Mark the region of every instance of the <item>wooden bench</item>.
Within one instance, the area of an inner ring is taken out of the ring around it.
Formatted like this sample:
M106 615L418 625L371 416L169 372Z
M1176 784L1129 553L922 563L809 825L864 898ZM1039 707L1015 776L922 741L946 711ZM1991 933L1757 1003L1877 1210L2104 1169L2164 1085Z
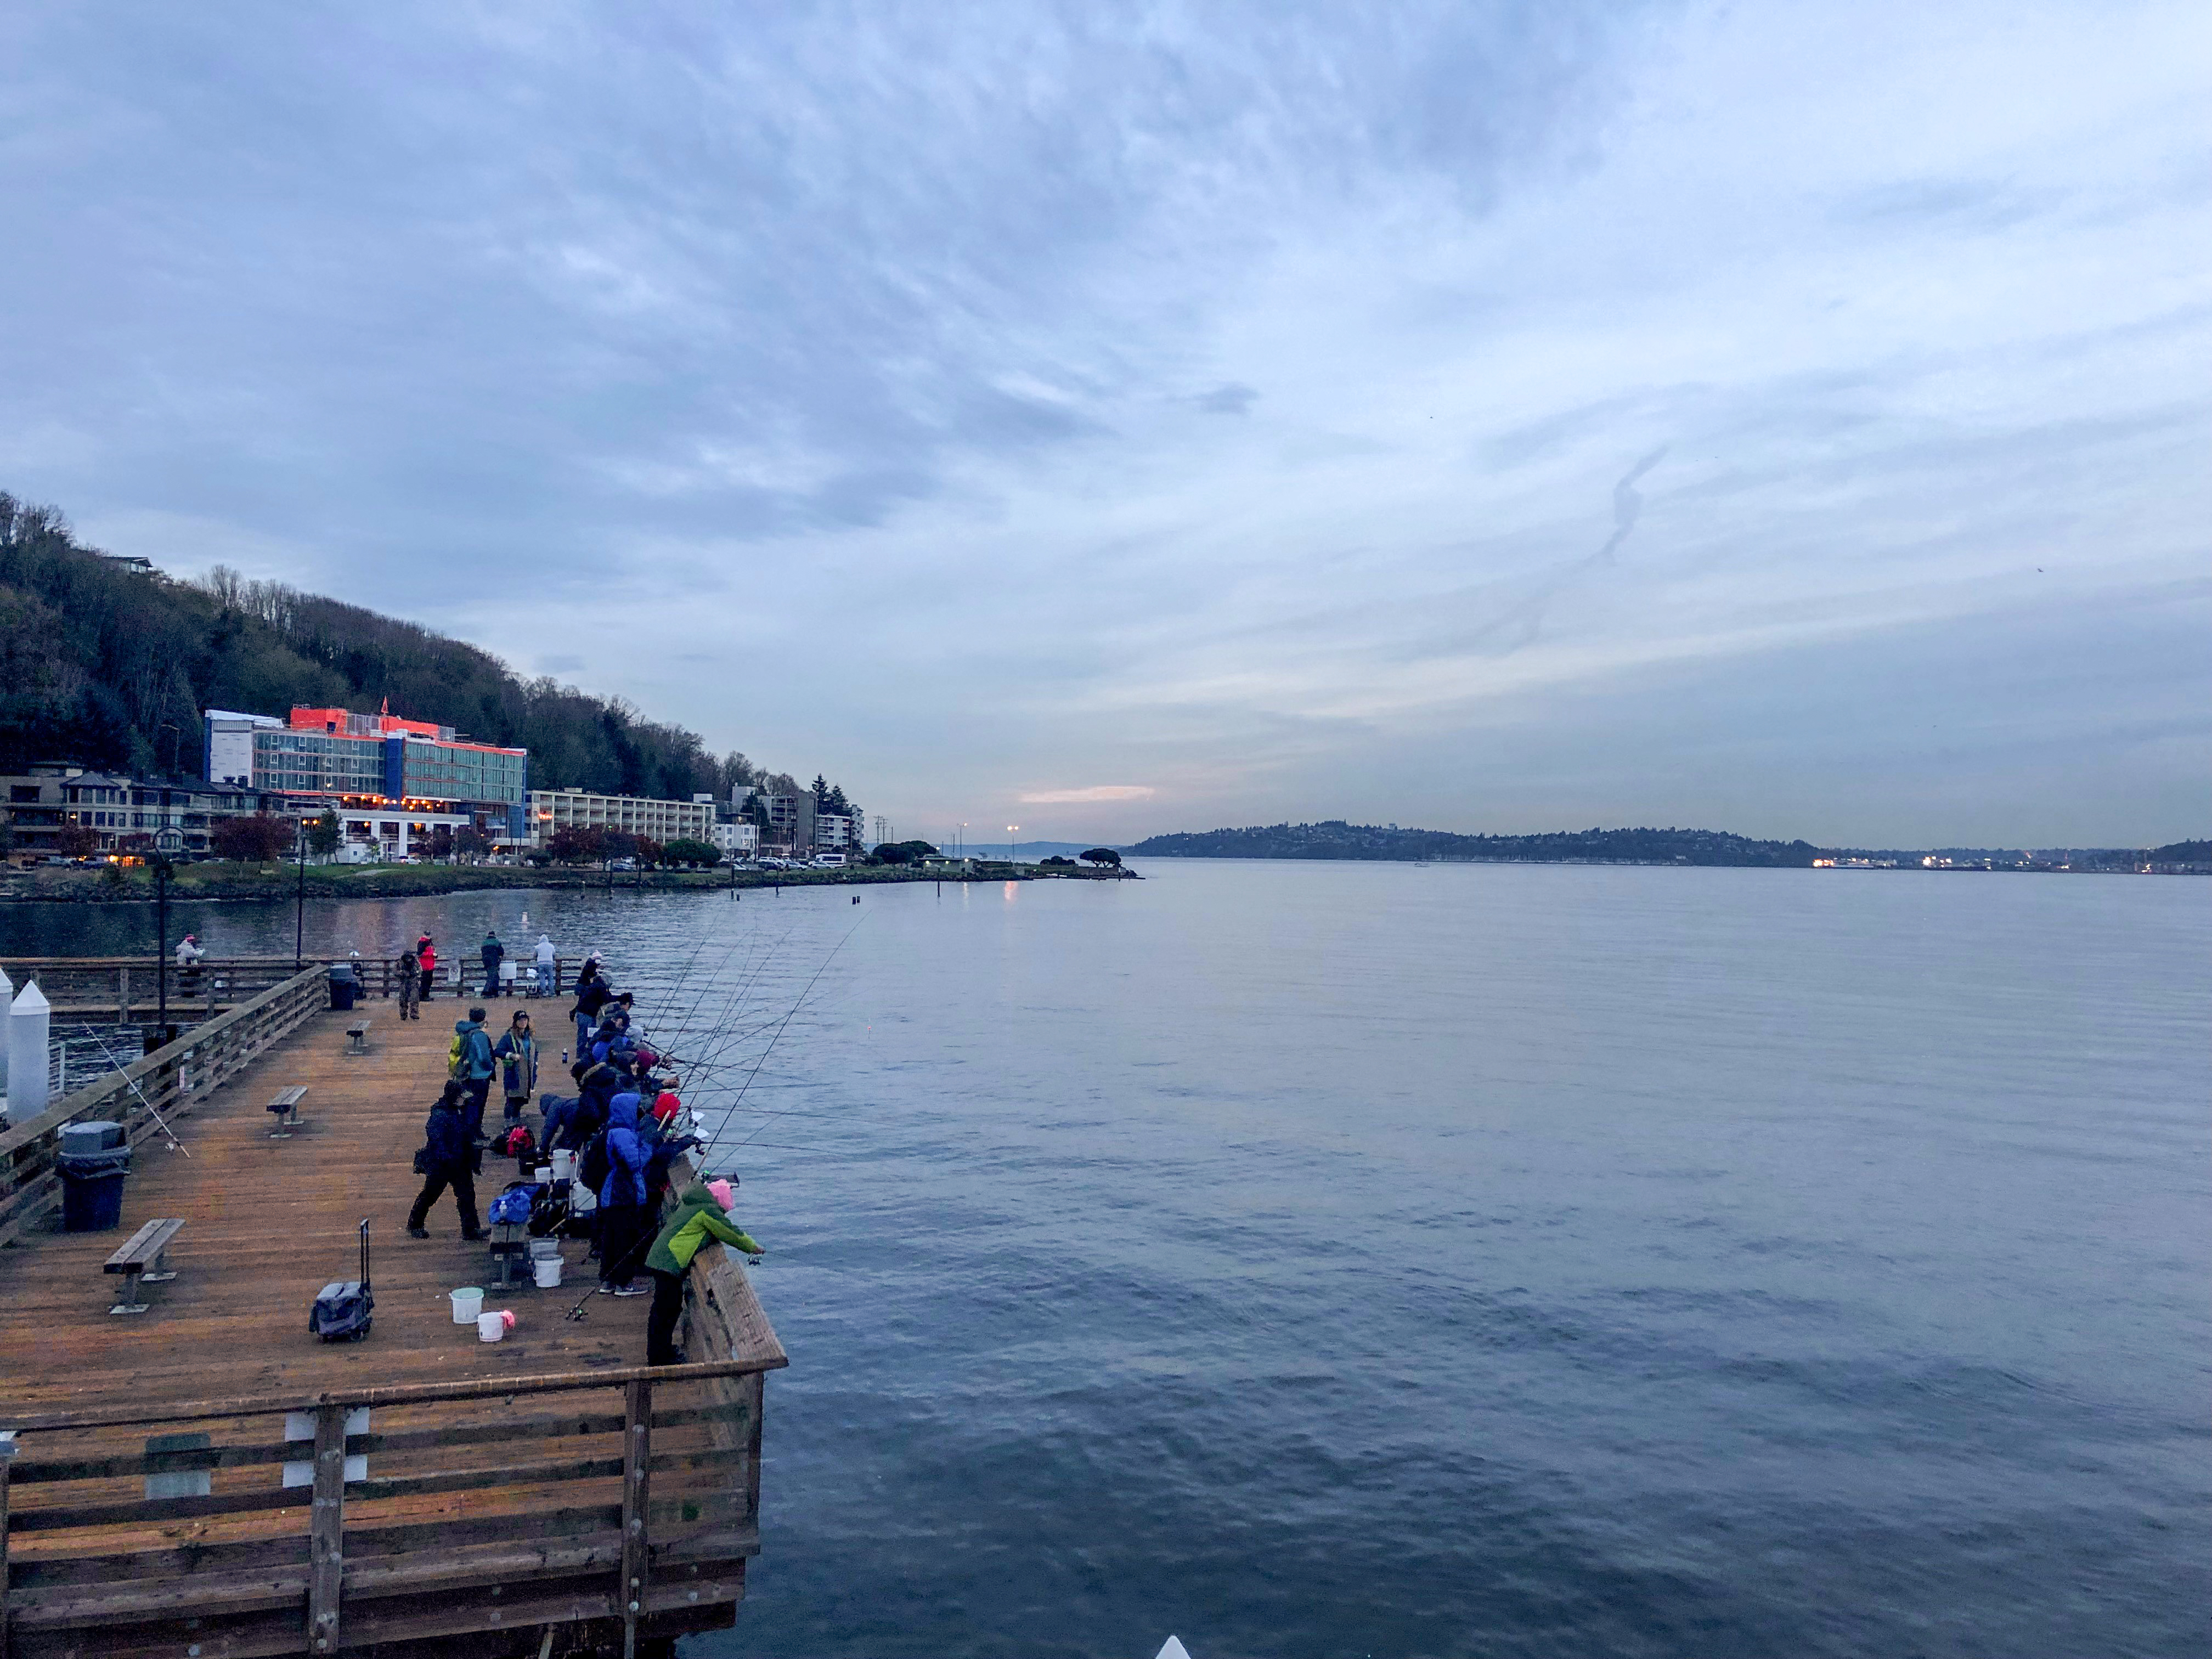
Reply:
M183 1218L158 1218L148 1221L106 1261L104 1272L125 1275L125 1299L110 1308L110 1315L134 1315L146 1311L149 1305L139 1297L142 1284L166 1282L177 1275L167 1267L166 1251L185 1224Z
M372 1019L363 1018L345 1028L349 1042L343 1053L348 1055L364 1055L368 1053L367 1039L373 1024Z
M292 1085L279 1090L268 1103L265 1109L276 1115L277 1127L270 1132L270 1139L289 1139L301 1125L299 1106L307 1091L306 1085Z

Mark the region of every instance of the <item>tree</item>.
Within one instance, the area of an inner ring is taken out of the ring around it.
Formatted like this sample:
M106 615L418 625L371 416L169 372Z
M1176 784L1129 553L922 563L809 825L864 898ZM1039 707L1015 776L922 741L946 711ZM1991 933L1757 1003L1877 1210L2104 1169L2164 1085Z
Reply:
M657 865L664 860L665 850L661 843L652 837L641 835L635 837L634 856L644 866Z
M1041 861L1044 867L1075 867L1075 860L1057 854L1048 856Z
M453 855L455 842L452 827L440 824L431 830L428 838L427 849L429 856L438 859L449 859Z
M222 818L214 823L210 834L211 848L218 857L241 861L266 862L283 858L292 850L297 833L293 821L264 813Z
M823 775L818 774L811 787L817 812L829 811L830 787Z
M603 831L586 826L564 825L556 830L550 840L547 849L555 859L563 862L574 863L595 861L605 856Z
M1122 861L1119 853L1111 848L1096 848L1082 852L1079 856L1082 861L1098 866L1120 868Z
M710 865L719 862L721 855L718 848L711 844L693 839L680 837L669 842L662 849L662 855L668 862L696 865Z
M82 824L71 823L63 826L57 839L57 849L63 856L82 857L98 852L100 845L100 837L96 830Z
M475 857L488 852L491 844L489 837L473 824L462 826L454 832L454 844L457 853L465 856Z
M337 850L341 838L340 821L333 808L326 808L322 814L307 822L306 830L308 849L318 856L327 856Z
M921 862L923 859L938 855L938 848L925 841L910 840L907 842L882 843L874 849L874 856L884 863L896 866Z
M633 858L640 855L641 837L631 832L619 830L606 830L599 832L601 855L608 859Z

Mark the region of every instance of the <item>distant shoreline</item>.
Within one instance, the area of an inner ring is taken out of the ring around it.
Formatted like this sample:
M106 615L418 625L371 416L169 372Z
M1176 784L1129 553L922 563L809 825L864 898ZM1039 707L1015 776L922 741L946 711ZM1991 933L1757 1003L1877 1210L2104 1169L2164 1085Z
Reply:
M1051 869L1024 864L958 871L921 870L907 866L866 866L775 872L653 872L630 873L560 867L442 866L309 866L303 884L306 896L315 900L418 897L514 890L613 890L654 892L738 890L781 887L1054 880L1138 879L1134 872ZM155 883L144 868L125 872L121 882L110 881L106 871L70 868L9 872L0 890L0 904L155 903ZM252 873L189 864L181 867L168 888L171 902L290 902L302 888L296 866L260 866Z
M1591 866L1767 871L1820 869L1914 874L1980 873L2107 876L2149 875L2212 876L2212 867L2164 865L2147 868L2112 866L2064 866L2035 864L1958 863L1929 866L1919 863L1839 860L1833 863L1777 864L1657 859L1577 857L1547 858L1516 856L1419 858L1408 855L1343 854L1180 853L1150 852L1146 858L1182 862L1221 862L1357 864L1414 866L1511 865L1527 866Z

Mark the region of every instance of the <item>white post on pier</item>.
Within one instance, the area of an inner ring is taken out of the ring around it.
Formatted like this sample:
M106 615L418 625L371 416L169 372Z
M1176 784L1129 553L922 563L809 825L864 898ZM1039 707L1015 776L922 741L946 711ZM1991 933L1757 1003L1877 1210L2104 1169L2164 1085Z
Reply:
M47 1000L33 981L14 995L7 1018L10 1091L9 1103L10 1119L19 1127L46 1110L49 1098L48 1051L50 1011Z

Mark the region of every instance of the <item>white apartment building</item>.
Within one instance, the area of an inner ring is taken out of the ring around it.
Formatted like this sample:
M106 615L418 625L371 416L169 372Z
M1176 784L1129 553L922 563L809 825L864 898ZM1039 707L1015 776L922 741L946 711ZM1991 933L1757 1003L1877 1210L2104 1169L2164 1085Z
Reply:
M713 842L724 857L732 859L757 857L760 848L759 830L757 825L747 820L717 821L714 826Z
M680 838L715 844L716 808L711 796L681 801L596 794L574 788L554 791L530 790L526 802L532 846L545 847L557 830L568 827L623 831L665 843Z

